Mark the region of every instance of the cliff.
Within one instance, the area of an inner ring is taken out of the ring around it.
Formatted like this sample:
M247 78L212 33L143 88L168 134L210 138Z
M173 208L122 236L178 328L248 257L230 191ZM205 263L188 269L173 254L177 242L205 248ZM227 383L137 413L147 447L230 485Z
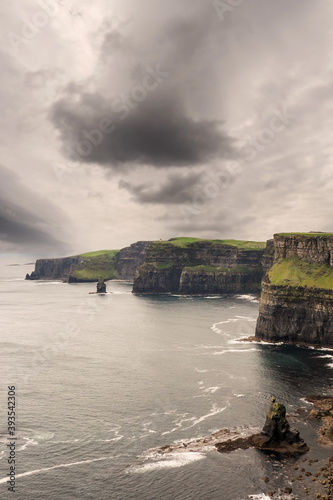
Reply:
M135 275L136 269L144 263L147 248L151 247L152 241L139 241L119 251L116 256L116 264L118 276L120 279L129 280L133 280Z
M333 346L333 233L293 233L291 234L278 234L274 236L274 258L273 265L267 272L263 280L259 309L259 316L256 328L256 337L262 340L276 342L300 343L329 346Z
M26 276L26 279L37 280L65 280L71 283L80 282L97 282L100 278L107 280L119 278L120 279L133 280L137 268L144 262L146 249L151 245L151 242L137 242L119 251L115 250L104 250L82 254L77 256L53 259L40 259L36 261L35 269L31 274Z
M80 265L82 259L78 256L71 257L52 259L40 259L36 261L35 266L35 270L30 274L32 275L27 275L27 279L36 280L64 280L68 278L73 269Z
M165 293L198 294L249 293L259 291L261 279L263 275L262 260L265 248L265 243L257 242L248 242L233 240L202 240L194 238L176 238L168 241L154 242L147 250L144 264L137 269L134 282L133 293L161 294Z

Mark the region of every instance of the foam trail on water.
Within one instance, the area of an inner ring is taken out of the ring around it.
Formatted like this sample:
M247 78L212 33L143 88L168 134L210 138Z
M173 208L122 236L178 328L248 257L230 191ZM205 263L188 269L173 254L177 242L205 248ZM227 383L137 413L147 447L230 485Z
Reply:
M188 453L176 453L168 455L168 457L161 460L145 464L145 465L133 468L130 472L135 473L143 473L160 469L169 468L175 468L182 467L190 463L192 463L205 458L206 456L201 453L190 452Z
M77 465L92 463L94 462L107 460L113 458L113 457L109 456L111 457L104 457L96 459L81 461L66 464L62 464L46 468L30 471L16 475L16 478L25 477L23 476L28 476L40 473L47 472L54 469L71 467ZM0 483L4 483L8 481L8 477L7 477L0 479Z

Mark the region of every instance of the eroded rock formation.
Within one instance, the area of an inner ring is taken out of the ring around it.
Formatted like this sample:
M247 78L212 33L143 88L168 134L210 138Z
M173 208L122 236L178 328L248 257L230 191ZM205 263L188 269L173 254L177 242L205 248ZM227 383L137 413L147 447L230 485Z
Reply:
M106 293L106 285L103 278L100 278L97 284L97 293Z
M252 447L265 451L269 451L287 455L301 454L307 452L309 449L303 440L301 439L298 431L291 428L286 418L286 409L283 404L276 402L275 398L272 398L270 408L266 416L265 424L261 433L244 438L242 437L235 440L229 440L215 445L219 452L230 452L239 449L246 449Z

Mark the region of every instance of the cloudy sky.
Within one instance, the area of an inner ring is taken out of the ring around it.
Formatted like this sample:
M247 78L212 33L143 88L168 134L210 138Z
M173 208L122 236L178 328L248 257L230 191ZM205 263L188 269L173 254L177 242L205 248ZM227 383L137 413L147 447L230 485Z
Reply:
M62 255L100 249L123 247L135 241L184 236L265 240L278 231L332 230L333 78L333 2L329 0L167 0L14 0L0 5L1 33L0 119L1 123L0 194L0 253L31 253L43 255Z

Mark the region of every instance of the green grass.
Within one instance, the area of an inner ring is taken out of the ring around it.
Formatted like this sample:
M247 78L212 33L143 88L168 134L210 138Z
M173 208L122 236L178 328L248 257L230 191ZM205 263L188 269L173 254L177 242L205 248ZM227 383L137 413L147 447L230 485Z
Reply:
M268 274L270 281L273 285L285 286L285 285L327 289L333 289L333 268L327 264L309 263L297 258L292 258L288 259L284 259L274 264Z
M185 269L191 271L198 271L211 272L218 273L235 274L240 273L244 274L249 274L254 270L244 267L245 266L223 267L218 267L202 265L198 265L196 266L186 266Z
M304 232L294 232L292 233L278 233L273 236L277 236L289 237L296 236L303 236L313 238L321 237L325 238L329 237L333 237L333 233L319 232L314 232L308 233Z
M172 264L168 262L164 262L166 263L159 263L157 264L157 268L161 270L166 269L168 269L172 267Z
M107 255L114 256L120 251L118 250L101 250L99 251L89 252L82 254L78 255L81 257L94 257L102 255Z
M228 239L224 240L215 239L204 239L188 237L181 237L177 238L172 238L167 241L157 241L153 243L163 245L167 244L171 244L178 247L185 248L194 243L201 242L205 242L215 244L227 245L230 246L245 250L264 250L266 247L266 242L262 242L248 241Z
M98 281L99 277L105 280L113 279L117 278L116 263L115 257L119 250L100 250L102 251L90 252L80 255L84 261L73 271L72 275L79 280L90 281Z

